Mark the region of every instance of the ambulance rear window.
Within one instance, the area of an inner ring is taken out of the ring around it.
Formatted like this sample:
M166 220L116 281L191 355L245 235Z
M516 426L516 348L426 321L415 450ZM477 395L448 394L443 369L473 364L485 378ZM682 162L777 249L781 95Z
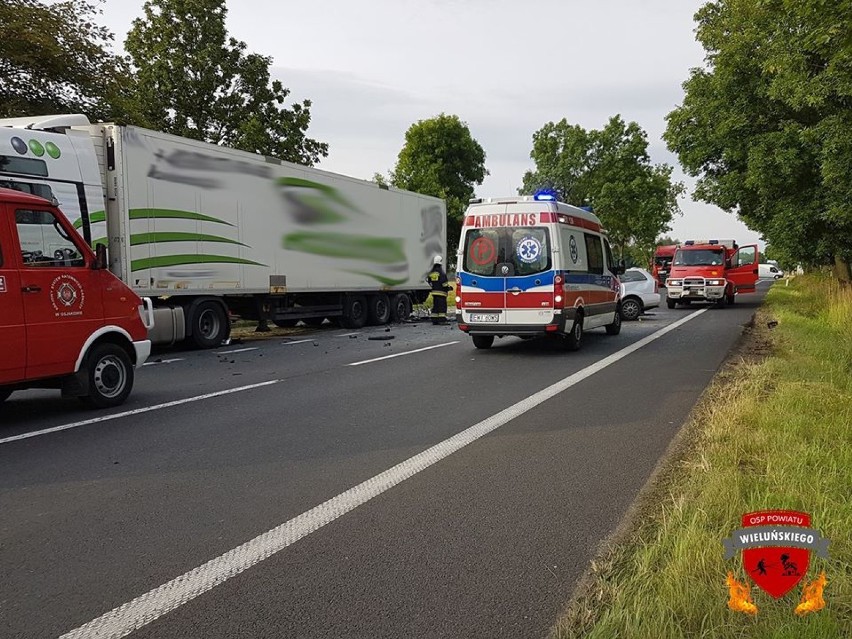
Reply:
M481 276L503 275L498 270L498 265L509 265L509 275L521 276L535 274L551 269L551 254L548 228L538 227L491 227L471 230L466 233L462 266L464 271Z

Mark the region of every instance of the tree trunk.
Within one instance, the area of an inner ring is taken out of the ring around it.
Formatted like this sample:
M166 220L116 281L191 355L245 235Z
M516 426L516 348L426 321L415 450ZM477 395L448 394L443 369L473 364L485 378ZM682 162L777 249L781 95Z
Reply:
M834 273L842 287L849 287L852 283L852 269L850 269L850 263L841 256L835 254Z

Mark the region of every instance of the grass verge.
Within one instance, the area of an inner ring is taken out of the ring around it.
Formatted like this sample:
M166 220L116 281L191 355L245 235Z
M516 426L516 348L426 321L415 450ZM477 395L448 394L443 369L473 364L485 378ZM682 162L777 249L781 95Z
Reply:
M774 285L735 353L707 391L619 531L593 563L553 634L558 639L588 638L651 639L694 637L721 639L755 637L822 639L852 636L852 362L852 292L840 290L832 281L814 275ZM754 586L751 593L759 612L754 618L727 608L726 574L730 569L741 582L745 579L740 556L725 562L721 541L739 527L742 513L764 509L794 509L811 513L813 526L831 540L829 560L811 554L811 566L801 585L777 601ZM814 579L822 569L826 572L825 609L800 618L794 614L804 582Z

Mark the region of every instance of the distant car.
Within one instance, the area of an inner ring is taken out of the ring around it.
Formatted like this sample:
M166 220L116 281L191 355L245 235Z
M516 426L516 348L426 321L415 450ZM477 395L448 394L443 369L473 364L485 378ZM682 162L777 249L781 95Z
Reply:
M779 279L784 276L784 272L780 269L774 265L770 264L759 264L759 275L760 279Z
M661 299L656 279L645 269L634 267L626 270L619 278L621 282L622 305L621 310L622 319L626 321L637 320L645 310L658 307Z

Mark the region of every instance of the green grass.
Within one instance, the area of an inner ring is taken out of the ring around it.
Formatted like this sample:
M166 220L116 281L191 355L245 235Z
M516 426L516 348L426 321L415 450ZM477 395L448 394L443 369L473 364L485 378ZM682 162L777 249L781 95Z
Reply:
M679 440L671 459L644 493L628 525L597 561L553 634L560 639L579 637L629 639L770 637L780 639L852 637L852 367L852 291L841 291L832 281L816 276L796 278L789 287L776 283L756 319L743 357L730 364L705 394ZM801 585L777 602L755 587L751 594L760 612L754 618L728 609L725 576L730 569L741 582L745 579L740 557L725 562L720 541L739 526L742 513L771 508L800 510L811 513L813 526L831 540L829 560L811 556L811 566L804 581L812 580L824 569L828 580L824 595L827 608L799 619L793 612L801 592ZM768 320L779 321L774 331L767 328Z

